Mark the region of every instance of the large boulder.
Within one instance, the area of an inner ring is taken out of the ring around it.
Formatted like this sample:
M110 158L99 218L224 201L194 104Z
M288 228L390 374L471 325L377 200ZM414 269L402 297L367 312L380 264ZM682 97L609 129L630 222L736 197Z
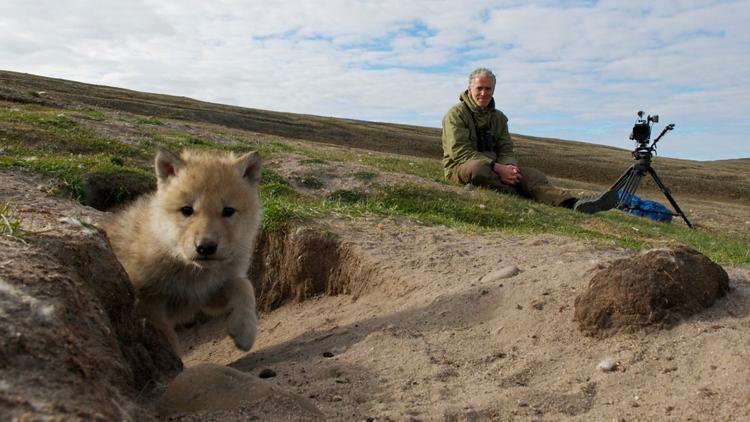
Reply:
M0 238L0 414L2 420L152 420L157 416L148 404L158 392L155 388L178 374L183 365L166 345L161 335L134 315L134 293L125 273L113 254L103 233L91 225L100 215L97 211L67 200L52 197L44 193L45 182L32 176L0 172L0 200L7 222ZM26 232L7 230L18 225Z
M575 318L581 331L585 334L595 336L607 336L621 331L630 332L647 327L670 327L683 318L694 315L709 307L729 290L728 276L723 268L695 250L681 246L671 249L656 249L637 256L616 261L593 277L585 291L575 299Z

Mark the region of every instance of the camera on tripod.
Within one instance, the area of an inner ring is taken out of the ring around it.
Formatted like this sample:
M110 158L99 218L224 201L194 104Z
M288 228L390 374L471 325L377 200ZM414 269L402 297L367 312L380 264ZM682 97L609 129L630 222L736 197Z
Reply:
M672 196L669 190L660 179L651 165L652 159L656 152L656 144L667 132L674 129L675 123L667 124L659 135L649 145L652 123L656 123L660 120L658 115L648 115L645 119L643 111L637 111L638 118L631 131L630 138L638 143L632 153L635 162L609 189L618 193L618 200L617 207L624 210L632 210L631 201L643 177L648 173L676 211L671 215L680 215L689 228L694 228Z
M646 143L649 141L651 134L651 124L659 121L659 115L649 115L644 119L644 111L637 111L638 118L634 125L629 138L632 140L635 140L640 143Z

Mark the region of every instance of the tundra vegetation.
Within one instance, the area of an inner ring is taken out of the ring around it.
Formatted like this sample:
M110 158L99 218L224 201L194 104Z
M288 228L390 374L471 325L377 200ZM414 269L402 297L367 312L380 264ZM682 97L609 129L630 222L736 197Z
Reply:
M394 138L385 124L373 128L347 145L340 142L337 125L332 124L328 135L331 142L324 146L324 128L310 134L311 140L243 129L234 119L227 124L154 115L153 110L145 110L143 114L100 106L36 101L12 101L24 93L0 95L0 169L21 169L53 179L52 191L102 209L115 206L153 188L152 156L157 145L177 150L187 147L261 152L265 165L262 175L261 196L264 206L263 229L274 230L299 221L322 218L330 214L351 216L376 215L404 219L417 224L438 224L469 232L499 231L525 234L552 233L635 249L677 244L688 245L720 263L733 264L750 263L749 234L742 226L730 231L701 226L701 221L691 216L700 229L690 231L677 216L672 224L664 224L614 211L589 216L482 189L469 191L443 181L439 151L431 156L418 148L409 152L403 144L389 151L372 149L380 126L383 138ZM602 188L630 164L628 151L579 143L516 136L520 157L555 176ZM748 183L734 164L712 164L737 177L724 177L725 187L709 177L707 167L691 162L678 160L666 167L670 176L662 175L683 207L681 187L694 197L710 196L741 201L747 197ZM352 174L361 187L326 190L324 181L316 175L304 175L294 178L284 177L275 169L274 160L290 155L302 156L305 163L355 163L359 166ZM14 204L3 204L3 234L17 234L17 224L7 214ZM432 130L432 142L439 148L439 130ZM357 122L332 119L340 125L356 126ZM599 155L603 158L595 163L585 158ZM395 179L380 176L388 174L404 176ZM406 127L393 125L393 130L406 131ZM657 192L651 198L664 201ZM422 138L424 129L414 128ZM612 165L616 153L620 164ZM529 142L538 153L529 152Z

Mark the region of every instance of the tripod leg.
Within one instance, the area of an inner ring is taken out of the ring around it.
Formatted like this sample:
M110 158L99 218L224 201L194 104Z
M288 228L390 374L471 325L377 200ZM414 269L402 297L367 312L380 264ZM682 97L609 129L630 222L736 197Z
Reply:
M683 218L688 227L692 229L694 228L686 216L677 203L673 198L669 190L662 182L658 176L653 168L649 167L648 171L662 192L668 200L677 213L679 215Z
M611 186L610 190L617 190L621 189L624 184L625 184L626 180L630 174L633 170L631 166L626 172L622 174L618 180Z
M610 190L619 191L620 195L617 205L620 209L629 207L632 197L635 193L640 183L642 176L635 167L631 167L613 184Z
M629 178L627 183L624 188L625 195L623 197L623 203L630 207L632 203L632 199L639 186L642 179L642 174L635 170L634 170Z

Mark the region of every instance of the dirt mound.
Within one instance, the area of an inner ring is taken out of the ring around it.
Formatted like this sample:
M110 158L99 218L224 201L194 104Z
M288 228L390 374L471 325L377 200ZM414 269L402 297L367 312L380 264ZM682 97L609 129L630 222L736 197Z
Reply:
M153 327L137 321L134 311L134 293L122 268L115 258L103 234L84 221L91 221L92 211L71 202L48 197L37 188L37 179L14 177L0 172L0 202L15 204L29 234L20 236L0 236L0 375L0 420L54 420L74 417L86 420L151 420L154 416L141 402L154 393L157 386L176 374L182 367L179 359L171 353Z
M592 278L586 291L576 298L574 316L584 334L596 336L606 336L621 331L631 332L646 326L668 327L682 319L696 314L709 307L728 291L728 276L724 269L693 249L681 246L674 249L657 249L641 255L616 261Z
M158 409L161 416L173 421L220 421L273 420L324 421L324 416L308 399L286 392L274 385L249 374L225 366L212 364L201 364L185 370L170 383L159 402Z

